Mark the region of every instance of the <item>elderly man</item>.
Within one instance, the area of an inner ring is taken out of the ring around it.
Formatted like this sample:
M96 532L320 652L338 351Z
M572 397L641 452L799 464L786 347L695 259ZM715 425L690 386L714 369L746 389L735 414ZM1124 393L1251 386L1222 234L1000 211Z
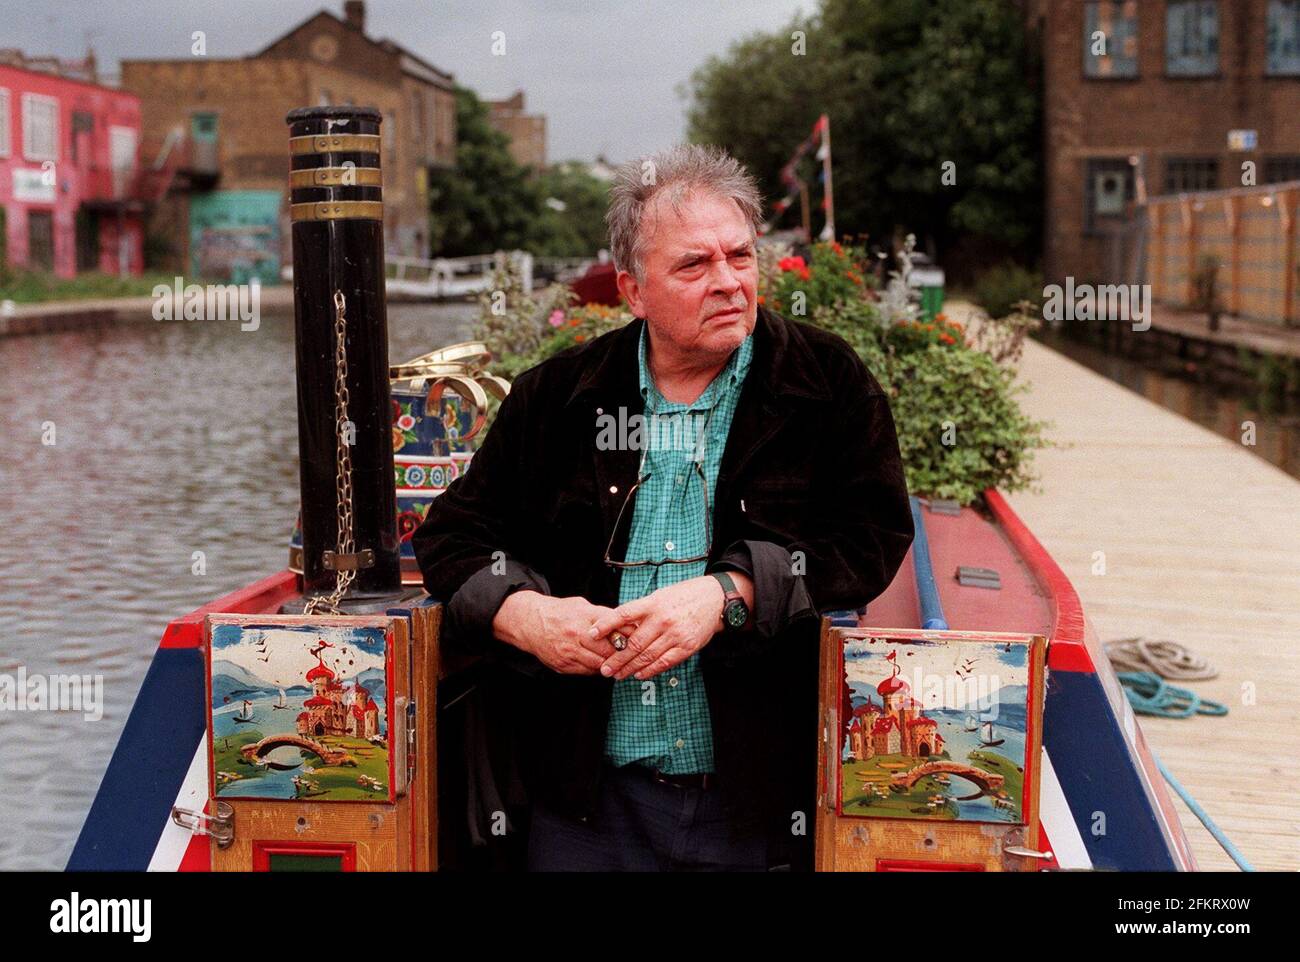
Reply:
M637 319L625 327L553 357L519 376L468 471L437 499L413 539L427 590L446 603L447 643L504 657L529 675L514 711L521 765L533 807L528 854L531 869L762 869L810 866L816 780L818 612L864 605L886 588L909 548L912 526L895 431L886 396L843 339L758 306L755 232L762 206L752 178L721 150L685 145L622 168L613 184L607 217L619 289Z

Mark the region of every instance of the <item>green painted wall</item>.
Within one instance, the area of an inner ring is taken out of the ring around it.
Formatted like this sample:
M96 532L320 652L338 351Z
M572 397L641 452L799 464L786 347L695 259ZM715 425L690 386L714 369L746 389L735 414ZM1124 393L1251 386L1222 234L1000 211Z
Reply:
M190 203L190 272L191 276L246 284L254 275L264 284L274 284L280 281L280 238L279 215L282 193L276 190L217 191L192 197Z

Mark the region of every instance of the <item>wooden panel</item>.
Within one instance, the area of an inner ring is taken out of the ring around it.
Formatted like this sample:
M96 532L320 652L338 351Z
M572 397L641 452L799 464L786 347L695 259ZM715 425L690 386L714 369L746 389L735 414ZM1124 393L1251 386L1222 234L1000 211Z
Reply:
M213 797L213 785L209 785L209 812L217 799L230 805L234 813L234 841L224 849L211 841L212 871L248 871L268 861L265 849L279 846L298 851L344 846L349 849L343 863L359 871L428 870L436 865L436 774L434 766L433 693L437 670L437 638L440 608L414 610L411 618L321 616L309 620L298 616L210 616L206 627L211 661L211 631L214 622L278 626L313 624L338 627L383 626L390 632L386 662L391 685L385 696L387 707L386 739L390 761L390 791L397 793L393 799L332 800ZM416 753L414 778L408 786L399 743L405 739L405 703L416 698ZM421 704L419 697L426 689L430 692L428 704ZM208 697L212 704L212 678L209 670ZM213 729L209 725L209 757Z
M1009 844L1035 848L1038 836L1041 733L1046 645L1043 636L985 632L939 632L862 628L832 628L826 619L821 633L818 768L819 803L816 831L816 868L827 871L932 870L1037 870L1038 859L1007 854ZM971 718L994 719L1001 712L1002 740L995 739L990 720L972 725ZM880 676L878 705L863 684ZM1016 721L1016 701L1024 697L1024 722ZM915 654L911 677L900 666ZM863 781L856 791L844 783L853 776ZM991 751L1006 742L1010 758ZM1001 668L995 652L1007 652Z

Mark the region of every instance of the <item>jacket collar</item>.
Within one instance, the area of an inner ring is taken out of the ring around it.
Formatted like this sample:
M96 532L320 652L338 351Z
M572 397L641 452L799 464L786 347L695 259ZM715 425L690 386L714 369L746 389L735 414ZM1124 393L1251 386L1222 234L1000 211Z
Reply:
M780 315L759 305L754 329L752 362L746 380L770 396L787 395L825 401L830 399L824 376L815 356L798 328ZM638 347L645 320L638 317L622 328L599 339L591 345L591 357L568 400L572 403L583 394L593 391L608 395L637 385Z

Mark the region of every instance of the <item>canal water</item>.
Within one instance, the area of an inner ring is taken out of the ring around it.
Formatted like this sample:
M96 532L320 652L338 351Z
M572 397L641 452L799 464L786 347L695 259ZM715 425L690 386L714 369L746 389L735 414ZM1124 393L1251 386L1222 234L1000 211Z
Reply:
M1300 479L1300 402L1266 389L1252 390L1221 379L1213 367L1182 359L1171 353L1155 359L1138 360L1103 350L1080 328L1067 325L1059 330L1044 329L1035 335L1035 339L1142 396L1229 439L1295 477Z
M102 678L102 712L0 711L0 870L63 868L165 626L175 616L285 567L298 498L293 318L287 313L263 315L258 331L241 332L239 322L138 322L85 331L0 339L0 677L80 675ZM391 304L389 310L391 358L396 362L467 337L477 309L472 305Z

